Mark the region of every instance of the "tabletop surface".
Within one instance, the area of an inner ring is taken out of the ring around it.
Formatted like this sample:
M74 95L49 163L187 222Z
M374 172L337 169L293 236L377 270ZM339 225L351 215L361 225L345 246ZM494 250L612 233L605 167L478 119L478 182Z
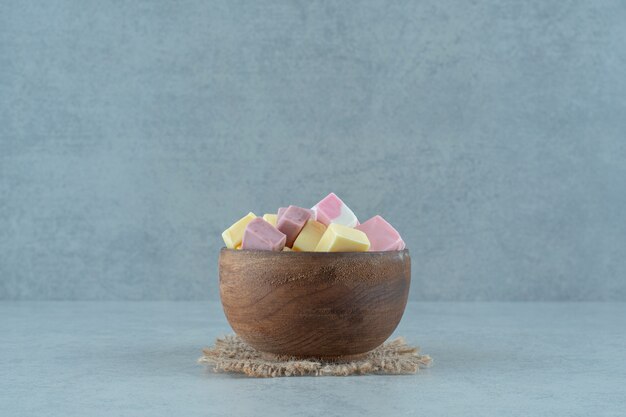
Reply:
M434 366L414 376L314 377L259 379L212 373L196 363L203 347L211 344L215 337L231 332L218 302L1 302L0 309L0 408L6 416L261 416L405 416L413 415L436 416L576 415L623 416L626 408L626 303L433 303L411 302L395 334L404 336L434 358Z

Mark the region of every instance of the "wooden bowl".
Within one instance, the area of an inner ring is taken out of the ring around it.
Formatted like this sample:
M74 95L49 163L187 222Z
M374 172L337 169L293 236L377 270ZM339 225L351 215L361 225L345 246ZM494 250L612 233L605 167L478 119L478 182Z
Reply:
M407 301L410 282L410 258L408 250L383 252L338 252L334 253L257 251L253 250L234 250L223 248L220 253L219 262L220 295L226 317L235 332L247 343L259 351L302 358L309 357L328 359L353 359L379 346L392 334L402 317Z

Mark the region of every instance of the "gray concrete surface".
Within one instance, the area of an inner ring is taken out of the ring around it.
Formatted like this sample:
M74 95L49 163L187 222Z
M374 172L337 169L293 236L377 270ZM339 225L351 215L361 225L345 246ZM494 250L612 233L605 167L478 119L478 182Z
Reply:
M434 366L422 373L409 376L313 377L258 379L211 373L196 363L202 347L211 344L215 337L230 331L217 302L1 302L0 307L0 414L13 417L132 416L303 416L481 416L622 416L626 407L626 334L626 303L411 303L396 333L434 357Z

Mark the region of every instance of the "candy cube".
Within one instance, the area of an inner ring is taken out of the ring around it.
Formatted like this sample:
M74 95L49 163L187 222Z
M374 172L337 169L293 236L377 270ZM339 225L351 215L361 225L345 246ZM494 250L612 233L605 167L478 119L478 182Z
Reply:
M249 222L244 232L242 244L242 249L247 250L252 249L259 250L282 251L285 245L286 236L269 223L261 218L256 218Z
M286 211L287 207L279 207L277 211L277 222L278 222L284 213Z
M349 207L343 203L341 199L333 193L331 193L323 199L312 208L316 215L316 220L327 226L334 223L350 227L355 227L358 223L358 219Z
M291 205L290 204L278 219L277 224L278 229L287 236L285 245L291 248L296 238L308 220L311 218L310 210Z
M279 207L277 211L277 222L278 222L287 208L288 207ZM312 209L304 209L308 211L309 211L311 215L310 219L315 220L316 220L316 216L314 210Z
M262 218L273 226L276 227L277 223L277 215L275 214L264 214Z
M309 219L301 231L296 239L293 244L293 249L297 251L306 251L310 252L314 251L326 229L326 226L314 220Z
M365 233L359 230L339 224L333 223L328 226L328 227L315 249L316 252L363 252L368 250L370 246L370 243Z
M405 248L404 242L394 227L392 226L380 216L376 215L362 224L356 226L355 229L362 231L366 234L370 242L370 251L388 251L401 250Z
M234 249L242 243L244 231L249 222L256 218L256 215L251 212L236 222L222 233L222 237L225 243L227 248Z

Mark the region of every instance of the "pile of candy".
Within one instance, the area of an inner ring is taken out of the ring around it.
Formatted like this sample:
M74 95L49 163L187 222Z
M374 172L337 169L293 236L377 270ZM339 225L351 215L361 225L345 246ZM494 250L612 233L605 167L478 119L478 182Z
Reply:
M292 206L278 208L277 214L266 214L261 218L250 212L222 233L222 236L227 248L278 251L341 252L386 251L402 250L406 245L397 231L379 215L375 216L361 224L350 208L339 197L331 193L310 209Z

